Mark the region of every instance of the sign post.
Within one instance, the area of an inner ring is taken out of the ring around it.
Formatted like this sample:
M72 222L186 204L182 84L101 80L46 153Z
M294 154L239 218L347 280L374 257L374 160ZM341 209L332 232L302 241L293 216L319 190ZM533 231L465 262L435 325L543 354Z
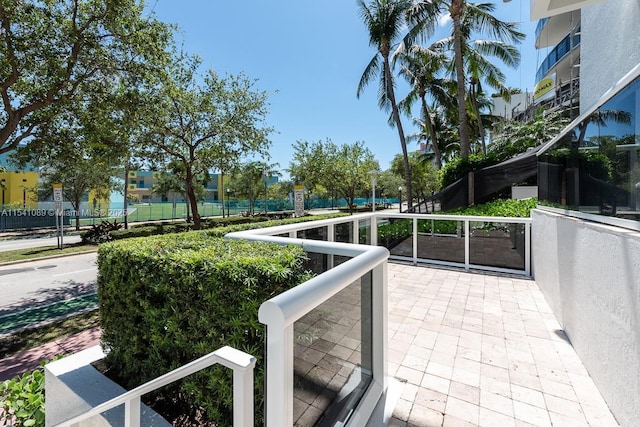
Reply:
M64 222L63 213L63 203L62 184L53 184L53 192L54 204L56 219L56 225L57 237L58 249L63 249L63 228Z
M294 186L294 211L295 217L304 217L304 186Z

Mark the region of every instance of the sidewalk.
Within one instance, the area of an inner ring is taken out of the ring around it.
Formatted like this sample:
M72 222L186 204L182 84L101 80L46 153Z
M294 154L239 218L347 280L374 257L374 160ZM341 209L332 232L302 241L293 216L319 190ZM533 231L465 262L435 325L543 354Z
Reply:
M13 355L0 361L0 381L10 379L25 372L34 370L39 367L41 361L48 361L59 355L71 354L99 344L100 343L101 331L99 327L96 327L65 338L62 338L35 348Z

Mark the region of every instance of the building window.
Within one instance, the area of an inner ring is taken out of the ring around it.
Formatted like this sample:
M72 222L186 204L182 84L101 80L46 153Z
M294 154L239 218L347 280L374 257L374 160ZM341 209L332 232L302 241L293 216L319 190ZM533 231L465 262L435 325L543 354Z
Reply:
M540 204L593 214L619 217L640 222L640 76L624 88L574 127L563 132L562 137L552 146L542 152L538 159L538 179Z

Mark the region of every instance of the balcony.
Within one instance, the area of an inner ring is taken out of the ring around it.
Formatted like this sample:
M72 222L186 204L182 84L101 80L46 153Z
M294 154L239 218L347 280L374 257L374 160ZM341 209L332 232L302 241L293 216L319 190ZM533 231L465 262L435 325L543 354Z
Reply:
M262 304L259 320L267 325L267 425L322 425L324 415L334 413L341 424L353 426L510 425L581 425L618 426L616 421L531 275L531 219L517 218L459 217L384 213L366 214L237 233L229 237L303 244L320 275ZM382 227L396 223L394 238L384 238ZM436 251L447 246L454 251ZM383 242L387 249L376 246Z
M580 44L580 35L579 33L573 36L573 40L571 39L570 34L560 41L547 56L539 67L536 73L536 81L539 81L543 78L574 49L579 48ZM565 80L567 80L567 76L560 76ZM574 65L576 64L568 64L568 68ZM569 74L568 72L563 74Z

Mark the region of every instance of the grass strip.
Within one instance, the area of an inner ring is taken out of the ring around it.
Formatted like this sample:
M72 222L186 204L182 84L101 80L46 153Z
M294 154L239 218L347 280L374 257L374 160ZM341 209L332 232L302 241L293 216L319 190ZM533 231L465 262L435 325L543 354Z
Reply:
M56 340L62 338L99 326L99 318L98 309L57 321L35 328L25 329L6 337L0 338L0 359L5 358L12 355Z
M63 249L59 249L55 246L51 246L32 248L27 248L0 252L0 264L9 262L22 261L41 258L49 256L70 254L89 251L93 250L97 250L97 245L82 244L78 244L65 246Z

